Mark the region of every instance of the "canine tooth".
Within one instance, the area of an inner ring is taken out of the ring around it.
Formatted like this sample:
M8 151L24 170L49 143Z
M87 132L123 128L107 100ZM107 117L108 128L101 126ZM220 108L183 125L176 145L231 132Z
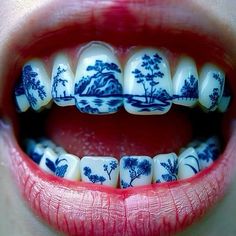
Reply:
M199 81L199 103L209 111L214 111L217 107L220 100L221 100L224 88L225 78L225 74L221 69L216 66L212 64L208 64L204 65L201 71Z
M51 101L50 80L45 68L41 60L36 59L32 59L34 60L29 61L24 65L22 75L23 84L26 96L28 100L30 105L34 110L38 110L43 107L45 106Z
M199 172L200 170L199 163L199 159L195 149L190 147L191 148L188 148L179 155L178 160L178 178L181 179L185 179L193 176Z
M118 182L119 169L119 165L118 160L112 157L91 156L86 156L81 159L81 173L82 181L92 183L116 187Z
M76 156L71 154L65 153L59 156L55 162L55 170L54 174L57 176L67 179L72 180L80 180L80 159Z
M14 94L15 94L15 98L17 109L20 112L25 112L30 106L29 102L26 96L22 80L16 85L16 86Z
M148 115L157 114L163 114L169 111L171 107L172 103L172 95L173 91L171 78L170 73L169 65L167 60L163 54L159 51L154 49L147 48L139 51L135 53L131 56L126 64L124 72L124 106L127 112L134 114L144 114Z
M218 156L220 151L220 146L218 138L214 137L211 137L205 142L200 145L196 148L196 152L197 152L199 159L200 169L202 170L210 166Z
M173 78L173 103L184 106L188 106L191 107L195 105L197 103L198 99L198 75L196 65L194 61L191 58L187 57L183 57L179 62L175 74Z
M54 174L56 170L56 161L58 157L58 155L49 147L47 147L44 151L44 153L39 164L40 168L49 173Z
M153 160L154 164L153 173L153 182L156 183L168 182L172 181L177 180L178 169L178 165L177 156L175 153L169 153L167 154L160 154L155 156Z
M60 106L64 106L75 105L74 94L74 75L71 69L68 57L66 55L62 54L58 54L55 59L54 62L52 74L51 85L51 91L52 97L55 103Z
M121 188L126 188L130 187L146 185L151 184L153 175L153 159L147 156L125 156L121 158L120 163L120 184Z
M116 112L123 104L123 79L120 65L118 60L112 51L107 45L95 42L90 44L84 49L82 51L80 55L75 78L75 100L77 108L82 112L93 114L97 114L112 113Z

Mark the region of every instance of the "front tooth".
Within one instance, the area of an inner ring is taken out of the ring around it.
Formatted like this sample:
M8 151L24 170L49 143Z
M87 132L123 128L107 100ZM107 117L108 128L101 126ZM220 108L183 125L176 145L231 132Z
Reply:
M128 61L125 67L124 74L124 106L126 110L130 113L135 114L163 114L167 112L171 108L172 102L172 94L173 92L169 66L168 62L164 55L160 51L153 49L142 49L131 56Z
M125 188L129 187L140 186L151 184L153 175L153 161L150 157L146 156L125 156L121 158L120 163L120 184L121 188Z
M17 109L20 112L25 112L30 106L29 102L26 96L23 84L22 78L21 78L20 82L17 84L14 92L15 98Z
M50 80L45 68L41 60L35 59L32 60L28 62L27 62L23 68L22 78L24 87L25 93L30 105L34 110L38 110L43 107L45 106L51 101Z
M55 59L54 62L52 73L51 85L51 89L52 97L55 103L60 106L64 106L75 105L74 94L74 76L70 66L69 60L67 56L63 54L58 54Z
M190 147L189 147L179 155L178 160L178 178L181 179L185 179L193 176L199 172L200 170L199 163L199 159L197 154L194 148Z
M170 153L168 154L162 154L156 155L153 159L154 164L153 177L153 182L156 183L168 182L172 181L177 180L178 169L178 165L177 156L175 153Z
M58 155L49 147L47 147L44 151L44 153L40 161L39 166L45 171L49 173L54 174L56 170L56 161L58 157Z
M119 171L119 167L118 160L112 157L107 157L95 156L97 157L90 156L86 156L82 158L81 163L81 173L82 181L92 183L99 184L116 187L117 186Z
M93 114L97 114L112 113L116 112L123 104L123 80L119 62L118 60L110 48L106 45L99 43L92 43L87 46L81 53L79 59L75 79L75 99L77 108L82 112Z
M199 85L199 103L209 111L214 111L217 107L220 100L221 100L224 88L225 78L225 73L220 69L216 66L212 64L206 64L202 69L200 74Z
M55 175L66 179L73 180L79 180L80 178L80 160L77 156L70 154L64 153L59 156L55 162Z
M194 61L191 58L185 57L180 60L173 78L173 103L185 106L193 107L197 102L198 100L198 75L196 65Z
M215 137L211 137L213 138L209 138L208 140L197 147L196 146L196 151L198 155L199 159L200 169L202 170L210 166L218 156L220 151L220 147L219 140Z

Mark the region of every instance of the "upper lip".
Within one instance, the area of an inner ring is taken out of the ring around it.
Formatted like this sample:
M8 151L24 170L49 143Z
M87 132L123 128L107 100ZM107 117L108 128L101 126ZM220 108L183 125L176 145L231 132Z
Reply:
M177 231L190 224L207 210L223 193L230 179L234 164L232 152L235 135L233 135L225 153L212 167L204 171L192 179L174 183L163 184L158 186L154 185L126 190L111 190L105 187L92 186L85 184L76 184L65 181L58 181L58 179L36 171L35 167L19 149L13 138L8 139L9 151L12 158L13 167L18 170L15 174L19 185L32 208L52 225L65 232L71 234L90 232L99 235L106 235L110 232L122 235L133 235L136 231L138 235L165 235ZM175 39L181 38L180 32L192 39L195 37L203 40L199 47L211 49L210 53L206 53L229 70L234 70L236 59L236 50L232 50L232 42L236 40L229 36L229 32L221 33L222 25L215 19L208 16L200 9L195 11L197 7L191 1L187 1L183 4L172 1L165 2L161 1L102 1L97 4L92 1L74 1L53 1L39 8L23 20L21 30L8 38L10 46L1 52L7 56L3 64L4 70L1 71L3 80L0 92L0 108L5 113L12 114L12 110L3 105L3 101L11 105L11 99L8 93L14 82L6 79L16 77L24 60L32 55L39 55L42 48L46 51L68 46L80 42L97 39L101 40L106 39L104 33L108 34L117 33L122 37L118 38L111 35L107 39L120 44L127 36L132 34L133 44L141 43L136 37L144 34L155 35L155 32L162 32L165 37L159 37L160 43L172 44L173 40L167 39L167 35L175 35ZM149 44L152 40L143 38L144 44ZM193 55L199 56L197 52L191 51ZM63 40L56 42L63 35ZM127 38L126 43L132 44ZM204 23L198 20L204 18ZM15 57L10 56L14 53ZM15 72L11 71L16 68Z

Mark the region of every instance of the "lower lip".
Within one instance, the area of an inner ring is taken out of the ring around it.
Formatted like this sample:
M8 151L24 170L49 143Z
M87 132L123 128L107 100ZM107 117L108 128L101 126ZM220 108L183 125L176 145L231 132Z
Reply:
M236 140L236 124L233 120L229 141L224 152L218 160L209 168L201 172L192 178L175 182L160 184L154 184L147 186L121 190L97 185L93 185L80 182L72 182L49 175L41 171L21 150L16 141L10 126L0 123L0 127L9 156L10 165L18 186L29 205L37 214L52 226L61 231L69 235L152 235L168 235L184 229L205 214L207 210L215 204L224 194L232 179L235 169L236 160L234 157L234 152Z

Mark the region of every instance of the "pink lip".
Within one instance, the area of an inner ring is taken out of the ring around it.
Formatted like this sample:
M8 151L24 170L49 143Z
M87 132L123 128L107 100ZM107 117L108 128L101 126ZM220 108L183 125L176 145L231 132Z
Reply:
M88 184L71 182L54 177L43 172L23 153L17 143L12 130L9 126L0 121L0 130L3 135L10 158L10 163L12 171L20 190L32 209L48 223L64 233L71 235L166 235L180 231L191 224L200 217L223 196L232 179L232 175L235 169L234 146L236 142L236 122L232 123L230 138L224 153L212 166L190 179L171 183L155 184L149 186L123 190ZM230 42L231 38L226 35L218 35L217 27L212 27L212 20L204 17L204 24L199 23L200 16L195 13L193 6L186 1L182 4L171 1L151 1L142 7L142 1L103 1L95 6L93 1L70 1L70 5L62 0L38 10L37 14L30 16L24 24L22 32L18 32L12 40L8 55L15 51L17 56L10 64L10 55L6 61L6 72L2 78L17 77L9 72L14 66L19 69L23 61L32 54L39 55L43 45L45 51L65 47L70 41L70 45L92 39L106 40L118 44L123 42L130 44L129 39L135 39L134 44L141 42L148 44L153 41L149 37L136 40L137 36L146 35L156 37L158 33L163 32L167 35L175 35L176 42L181 43L179 32L184 32L189 39L193 37L206 40L200 46L203 51L211 41L211 53L206 53L207 57L212 57L224 67L228 58L232 60L236 58L236 54L231 54ZM8 94L10 88L14 85L14 81L10 81L6 84L6 78L5 82L3 95L8 104L12 103ZM152 44L162 44L165 40L165 45L171 46L174 40L164 37L159 37L160 41ZM3 100L0 96L0 106L4 113L11 114L2 104ZM117 30L121 38L114 36L104 36L104 33L110 34ZM200 57L199 52L187 48L196 58ZM64 39L55 43L55 39L63 35L68 35ZM223 60L218 58L219 52L225 52ZM52 24L40 22L40 19L46 19ZM63 13L55 14L57 9L63 9ZM221 42L216 42L211 38L218 38ZM196 32L191 32L190 28L195 28ZM35 42L35 38L39 38L39 43ZM211 26L211 32L207 29ZM146 32L147 27L150 31Z

